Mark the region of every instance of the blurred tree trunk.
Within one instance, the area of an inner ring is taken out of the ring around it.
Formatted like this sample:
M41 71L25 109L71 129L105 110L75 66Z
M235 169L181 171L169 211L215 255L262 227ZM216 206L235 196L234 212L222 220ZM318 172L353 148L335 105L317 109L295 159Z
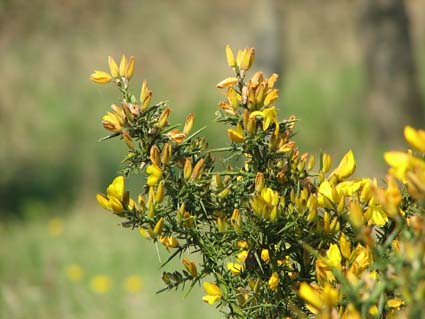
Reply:
M368 102L368 109L372 128L380 142L400 141L402 129L406 124L423 127L425 120L424 110L421 101L413 50L409 27L409 20L403 0L361 0L357 3L359 18L359 32L363 47L367 78Z
M269 76L273 73L276 73L282 76L282 48L281 29L282 25L281 21L282 17L279 13L280 5L281 0L265 0L256 2L253 8L253 19L255 27L255 34L254 45L256 49L256 61L258 64L258 68L265 72L265 76Z

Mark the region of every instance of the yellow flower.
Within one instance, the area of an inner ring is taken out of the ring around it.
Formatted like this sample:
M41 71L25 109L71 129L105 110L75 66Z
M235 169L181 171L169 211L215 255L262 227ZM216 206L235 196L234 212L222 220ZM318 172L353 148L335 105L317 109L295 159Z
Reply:
M130 275L132 276L128 276L125 280L123 286L126 291L130 293L137 293L141 291L143 287L143 282L141 277L137 275Z
M119 70L117 65L114 59L110 56L108 58L108 62L111 74L113 78L115 78L119 77Z
M102 117L102 124L104 127L106 129L113 132L121 132L121 130L123 122L121 118L115 113L107 112L107 114Z
M66 269L66 274L68 279L73 282L79 282L83 278L84 272L82 268L79 265L75 264L70 264Z
M243 265L238 263L228 262L227 264L227 268L232 274L237 275L244 271L244 267Z
M275 272L273 272L268 282L268 285L270 289L274 291L278 288L279 282L279 277L277 273Z
M175 237L169 236L161 236L160 235L159 240L165 247L170 248L176 248L180 246L179 242L178 241Z
M405 126L404 131L404 135L406 140L413 148L422 153L425 153L425 130L415 130L413 127L409 126Z
M230 46L231 45L226 45L226 52L227 62L229 66L233 68L234 67L236 66L236 63L233 52Z
M237 255L237 259L242 262L246 262L245 261L248 256L248 252L249 254L248 250L244 250L240 252Z
M339 180L342 180L352 175L354 172L356 168L356 162L352 150L350 150L350 151L346 153L336 169L330 174L332 175L336 175Z
M206 282L204 282L203 287L204 285L204 289L207 294L208 295L203 296L202 299L204 301L210 304L211 305L215 303L217 301L222 297L222 293L220 288L216 285L212 283Z
M105 209L114 211L116 213L121 213L126 205L127 207L129 202L128 194L125 190L124 177L122 176L117 176L113 181L107 188L107 196L98 193L96 196L98 203Z
M327 282L322 290L312 288L308 283L302 282L298 293L300 297L306 301L309 310L315 314L319 314L327 309L334 307L338 302L340 298L339 291L328 283Z
M109 73L102 71L95 70L94 73L91 74L90 79L95 82L101 84L103 84L111 82L112 78L112 77Z
M237 129L228 129L228 134L230 139L235 142L240 143L242 143L244 140L244 132L242 126L238 124L236 128Z
M98 294L102 294L106 293L111 289L112 283L112 282L109 276L104 275L100 274L93 277L90 282L90 286L93 292L97 293Z
M327 261L329 266L339 269L341 268L341 258L342 260L341 254L339 248L336 244L331 244L329 249L327 251Z
M183 257L182 262L186 269L190 274L193 277L197 277L198 273L197 274L197 269L195 263Z
M392 152L388 152L384 153L384 158L387 163L387 164L391 166L390 173L396 177L404 183L406 182L406 172L410 169L412 156L412 154L395 151L390 151Z
M147 178L147 183L149 186L153 186L157 184L161 178L163 173L160 167L159 166L152 164L154 165L149 165L146 169L146 171L149 175L148 180Z
M152 92L149 88L146 80L144 80L142 84L141 92L140 93L140 97L141 109L142 111L146 110L149 105L152 96Z
M257 116L263 117L263 131L267 130L271 123L275 124L274 134L277 135L279 131L279 124L277 118L277 112L275 107L274 106L261 111L255 111L251 113L249 117L251 118L255 118Z
M387 302L387 307L392 308L400 308L403 304L404 306L404 301L397 297L396 297L389 299Z
M268 249L262 249L261 254L261 260L266 263L266 264L270 262L270 258Z
M52 237L56 237L62 234L63 232L63 223L61 219L57 217L50 219L48 223L48 232Z

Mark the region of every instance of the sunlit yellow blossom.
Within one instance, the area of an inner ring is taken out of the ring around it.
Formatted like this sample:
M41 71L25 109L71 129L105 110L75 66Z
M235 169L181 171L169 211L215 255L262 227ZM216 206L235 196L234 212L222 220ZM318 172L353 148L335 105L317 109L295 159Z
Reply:
M142 278L138 275L130 275L132 276L128 276L125 280L123 286L126 291L130 293L137 293L141 291L143 287L143 283Z
M339 180L342 180L352 175L354 172L356 168L356 163L353 152L351 150L346 153L336 169L330 174L332 175L336 175Z
M161 236L160 235L159 240L162 244L168 248L175 248L180 246L179 242L178 241L175 237L169 236Z
M267 108L262 111L255 111L250 114L250 118L258 116L263 117L263 130L266 131L272 122L273 123L275 124L274 134L277 135L279 131L279 124L277 118L277 112L275 107L273 106L274 107Z
M66 273L68 280L72 281L73 282L80 282L84 275L84 272L82 268L77 264L69 264L66 269Z
M206 282L205 281L203 285L205 292L208 294L202 297L203 302L204 301L212 305L222 297L222 293L220 288L216 285L212 283Z
M266 262L266 264L270 262L270 258L269 251L268 249L262 249L261 254L261 259L265 264Z
M275 272L274 271L269 279L268 284L268 285L271 290L276 290L278 288L279 284L279 277L277 273Z
M309 283L302 282L298 293L301 298L306 301L309 309L315 314L319 314L323 311L330 309L336 305L339 301L340 297L338 289L334 288L328 283L326 283L322 290L315 289L308 284Z
M396 297L389 299L387 302L387 307L392 308L398 308L404 305L404 301L397 297Z
M160 167L156 165L150 165L146 168L146 172L150 175L149 176L147 180L147 183L149 186L153 186L157 184L161 178L163 173Z
M142 84L141 90L140 93L140 102L141 106L140 106L142 111L145 111L149 105L152 96L152 92L149 88L146 80L144 80Z
M122 54L119 66L119 74L121 77L125 77L127 68L127 59L125 55L126 54Z
M174 129L167 133L167 137L172 141L177 144L179 144L183 142L187 135L177 129Z
M107 114L102 117L102 124L104 127L106 129L113 132L120 132L123 124L122 120L116 113L108 112L107 113Z
M240 143L242 143L244 140L244 132L242 126L238 124L236 128L237 129L228 129L228 134L230 139L235 142Z
M91 74L90 79L95 82L101 84L103 84L111 82L112 78L112 77L109 73L102 71L95 70L93 74Z
M51 218L48 223L48 232L50 236L56 237L62 234L63 232L63 220L57 217L53 217L55 218Z
M230 46L231 45L226 45L226 52L227 62L229 66L233 68L234 67L236 66L236 63L234 55L232 50Z
M417 130L410 126L406 126L404 129L404 135L406 140L413 148L422 153L425 153L425 130L417 129L419 130Z
M190 274L193 277L197 277L198 274L197 269L195 263L183 257L182 262L186 269Z
M227 264L227 268L232 274L237 275L244 271L244 267L243 265L238 263L228 262Z
M111 289L112 283L112 282L109 276L100 274L95 276L90 280L90 286L93 292L97 293L98 294L102 294L106 293Z
M135 60L134 56L131 56L126 69L125 73L125 77L129 80L131 79L134 73L135 67Z
M404 182L406 181L406 173L411 166L411 163L412 155L408 153L405 153L396 151L392 151L390 152L385 152L384 154L384 158L387 163L387 164L391 166L390 173L392 174L400 180Z
M108 62L111 74L113 78L115 78L119 77L119 69L117 64L114 59L110 56L108 58Z
M341 254L339 248L336 244L331 244L328 250L327 251L327 261L329 265L330 266L339 269L341 268L341 258L342 260Z
M242 262L246 262L245 261L247 257L249 252L247 251L249 250L244 250L240 252L237 255L237 259Z

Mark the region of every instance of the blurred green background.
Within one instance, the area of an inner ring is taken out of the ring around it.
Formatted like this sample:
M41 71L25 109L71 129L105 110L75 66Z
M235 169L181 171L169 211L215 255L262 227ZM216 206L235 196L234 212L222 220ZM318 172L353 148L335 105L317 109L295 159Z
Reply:
M123 53L136 56L136 70L132 83L137 93L142 79L147 79L153 92L153 102L168 100L173 112L172 121L182 122L189 111L196 112L196 127L207 125L212 146L226 142L225 129L213 122L221 94L214 85L231 74L225 61L224 46L229 43L235 49L255 45L257 60L253 68L280 73L280 115L286 118L293 114L298 118L296 140L301 150L317 155L324 149L332 154L335 162L350 148L357 154L359 175L383 176L385 170L381 152L398 144L369 138L373 135L373 121L367 108L367 75L357 29L356 6L350 1L276 1L268 0L164 1L0 0L0 135L0 318L171 318L196 318L201 311L205 318L219 317L218 311L199 300L203 289L197 288L186 297L179 293L154 294L163 287L156 248L133 232L120 228L118 219L96 207L95 194L103 191L117 173L125 147L116 141L98 142L106 133L101 125L101 117L120 96L114 87L90 83L89 76L94 69L107 70L107 55L117 58ZM425 89L425 4L421 1L408 0L406 4L420 89L423 96ZM142 184L135 176L134 187ZM166 259L166 251L160 250L160 255Z

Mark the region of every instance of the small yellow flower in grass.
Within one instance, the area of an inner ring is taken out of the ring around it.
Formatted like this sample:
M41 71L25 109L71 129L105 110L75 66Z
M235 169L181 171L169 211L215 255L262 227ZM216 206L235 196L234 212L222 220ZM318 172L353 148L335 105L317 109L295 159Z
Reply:
M66 269L66 274L69 281L74 282L79 282L83 278L84 272L82 268L79 265L75 264L70 264Z
M232 274L237 275L244 271L244 267L243 265L238 263L228 262L227 264L227 268Z
M406 140L413 148L422 153L425 153L425 130L415 130L414 128L410 126L406 126L404 129L404 135Z
M95 70L94 73L91 74L90 79L95 82L101 84L103 84L108 83L112 81L112 77L109 73L102 71Z
M61 219L57 217L50 219L48 223L48 232L50 236L55 237L56 237L62 234L63 232L63 223Z
M202 299L204 301L211 305L215 303L217 301L222 297L222 293L220 288L216 285L212 283L208 282L204 282L203 287L204 285L204 289L207 294L208 295L203 296Z
M141 291L143 287L143 282L141 277L137 275L131 275L126 278L123 285L125 290L130 293L137 293Z
M93 277L90 282L90 287L93 292L98 294L102 294L106 293L111 289L112 283L112 282L109 276L100 274Z
M268 282L268 285L270 289L274 291L278 288L279 282L279 277L277 273L275 272L273 272Z

